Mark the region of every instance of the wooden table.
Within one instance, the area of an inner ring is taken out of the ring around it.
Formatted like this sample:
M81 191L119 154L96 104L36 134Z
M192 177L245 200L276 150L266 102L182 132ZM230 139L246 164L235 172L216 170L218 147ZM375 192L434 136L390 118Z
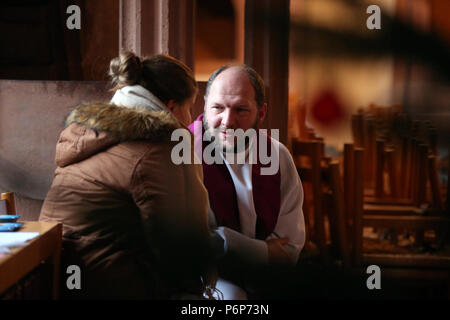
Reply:
M20 221L25 224L18 232L40 232L39 236L29 241L25 246L12 249L12 252L0 257L0 295L38 266L42 262L53 264L53 274L52 295L53 299L58 299L59 292L59 275L61 251L62 228L62 224L57 222L39 222L35 221L29 222Z

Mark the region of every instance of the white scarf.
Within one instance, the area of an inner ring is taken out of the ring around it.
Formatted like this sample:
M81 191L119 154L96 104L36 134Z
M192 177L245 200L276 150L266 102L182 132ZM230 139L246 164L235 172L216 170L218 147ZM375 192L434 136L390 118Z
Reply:
M153 94L149 91L143 87L139 85L135 85L131 86L126 86L116 91L113 97L109 103L129 108L136 107L145 109L149 111L164 111L169 112L166 106Z

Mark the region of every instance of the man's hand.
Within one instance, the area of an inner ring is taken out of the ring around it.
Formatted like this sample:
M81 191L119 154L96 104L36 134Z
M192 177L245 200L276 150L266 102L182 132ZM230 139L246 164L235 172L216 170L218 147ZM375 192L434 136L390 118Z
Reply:
M272 264L276 265L283 264L290 264L291 262L290 256L283 246L289 242L289 238L276 238L274 239L266 240L266 241L268 248L268 253L269 263Z

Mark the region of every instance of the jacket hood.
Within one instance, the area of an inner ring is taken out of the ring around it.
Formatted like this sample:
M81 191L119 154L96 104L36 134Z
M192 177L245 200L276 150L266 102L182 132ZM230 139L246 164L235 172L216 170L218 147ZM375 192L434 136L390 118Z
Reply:
M178 120L169 112L165 111L149 111L142 108L132 108L117 106L113 104L103 103L95 103L97 104L83 105L79 106L72 111L65 121L65 128L61 134L56 149L56 163L60 168L83 160L107 148L124 141L141 140L146 140L152 142L157 142L170 141L170 137L173 130L182 127Z

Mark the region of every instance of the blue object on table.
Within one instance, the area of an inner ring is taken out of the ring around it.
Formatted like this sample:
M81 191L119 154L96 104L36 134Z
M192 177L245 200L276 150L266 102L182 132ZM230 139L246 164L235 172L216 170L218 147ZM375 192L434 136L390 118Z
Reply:
M0 215L0 223L4 223L15 222L21 217L18 215Z
M8 232L15 231L22 227L23 225L23 223L1 223L0 226L0 232Z

